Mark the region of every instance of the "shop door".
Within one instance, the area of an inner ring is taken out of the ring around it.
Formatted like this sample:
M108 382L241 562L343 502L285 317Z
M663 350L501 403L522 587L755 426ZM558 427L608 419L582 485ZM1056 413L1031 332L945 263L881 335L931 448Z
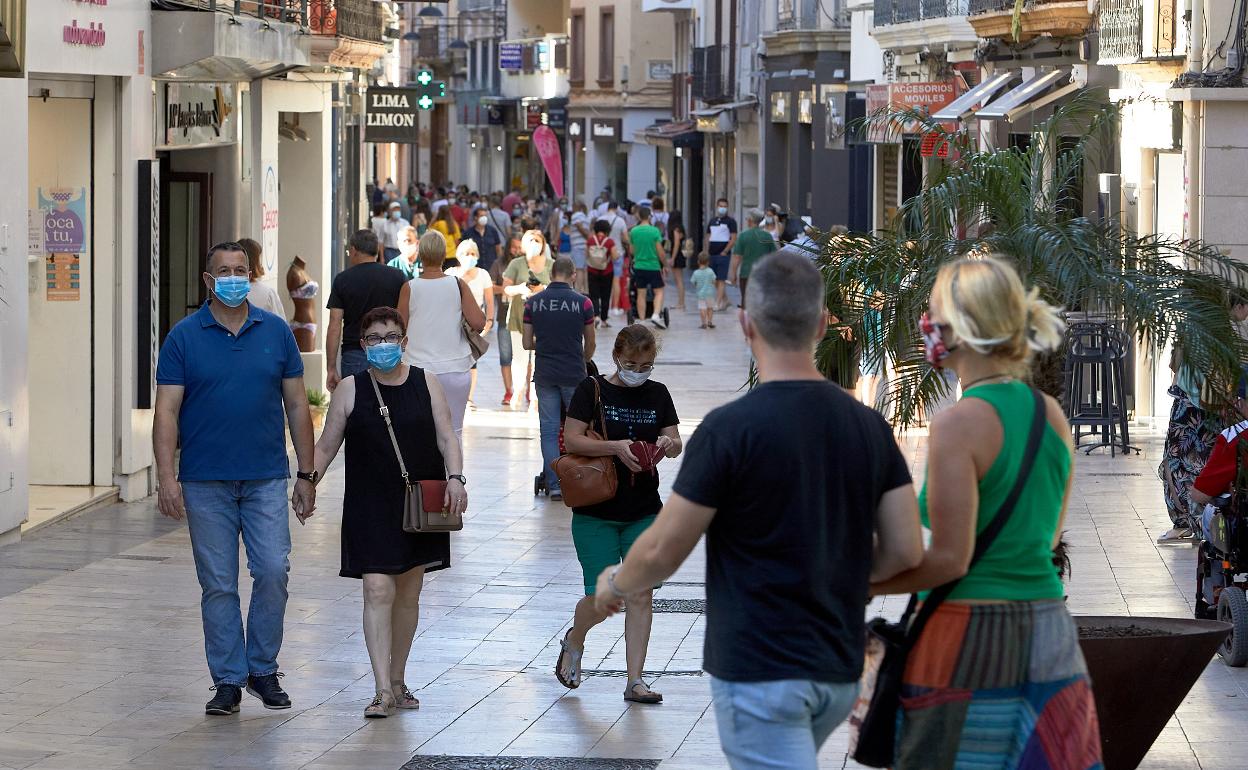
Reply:
M176 323L199 308L207 298L202 278L205 256L211 246L209 242L212 217L212 175L208 173L190 173L174 172L169 174L162 195L162 233L168 234L161 239L162 260L160 273L161 285L161 340Z
M30 98L29 103L29 206L41 221L46 240L45 269L32 288L29 305L30 483L36 485L88 485L92 483L93 411L92 407L93 367L92 269L94 260L92 222L92 98Z

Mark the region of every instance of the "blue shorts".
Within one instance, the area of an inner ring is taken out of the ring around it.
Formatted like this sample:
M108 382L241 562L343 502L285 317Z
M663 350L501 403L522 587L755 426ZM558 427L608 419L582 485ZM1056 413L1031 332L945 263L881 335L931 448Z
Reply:
M587 249L583 247L579 249L575 248L570 252L570 256L577 270L584 270L587 266Z
M710 266L715 274L716 281L727 281L731 262L731 255L716 255L710 257Z
M619 278L623 276L624 258L621 256L614 259L613 264L613 272L615 277Z
M665 284L663 279L661 270L646 270L634 269L633 284L634 290L655 289L655 290L664 288Z

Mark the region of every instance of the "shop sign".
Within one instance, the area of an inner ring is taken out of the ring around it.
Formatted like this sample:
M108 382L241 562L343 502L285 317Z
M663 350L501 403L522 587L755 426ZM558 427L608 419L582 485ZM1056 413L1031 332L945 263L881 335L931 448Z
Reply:
M77 19L73 19L70 24L64 25L62 29L62 40L67 44L94 47L103 47L106 42L106 34L103 22L100 22L98 28L95 22L89 22L86 26L80 27Z
M136 72L136 43L139 33L150 28L152 2L146 0L28 0L30 22L26 28L27 70L46 74L67 73L92 75L134 76Z
M619 119L591 119L590 124L590 131L592 139L596 141L619 141L622 130L622 121Z
M798 122L804 124L813 124L813 106L815 99L815 93L813 88L799 92L798 99Z
M227 144L235 141L235 87L233 83L214 84L192 83L167 83L166 90L165 126L163 141L164 146L191 146L207 144Z
M584 140L585 126L584 118L576 118L567 120L567 134L570 139L575 142L581 142Z
M277 266L278 236L280 221L278 175L278 164L276 160L266 160L261 163L263 168L261 209L262 221L262 237L261 241L265 272L272 274Z
M562 130L566 129L568 122L566 107L550 107L547 111L547 125L556 130Z
M418 143L418 120L420 89L414 88L382 87L371 87L366 91L365 128L364 141L378 143Z
M894 111L904 111L911 110L931 115L955 100L959 94L955 80L945 81L896 83L881 85L868 85L866 111L868 117L885 110ZM902 121L890 126L883 125L873 126L868 132L867 142L881 142L896 141L888 135L897 132L909 134L921 133L926 129L915 121ZM949 130L956 130L957 124L948 121L944 126Z
M542 112L541 107L537 104L529 104L526 108L526 119L525 130L533 130L542 124Z
M36 209L28 209L28 233L27 238L28 242L27 253L29 257L41 257L46 255L46 249L43 213Z
M670 60L649 60L647 63L647 78L650 81L663 82L670 82L673 74L673 62Z
M523 66L523 44L519 43L500 43L498 46L499 66L501 70L517 71L521 70Z

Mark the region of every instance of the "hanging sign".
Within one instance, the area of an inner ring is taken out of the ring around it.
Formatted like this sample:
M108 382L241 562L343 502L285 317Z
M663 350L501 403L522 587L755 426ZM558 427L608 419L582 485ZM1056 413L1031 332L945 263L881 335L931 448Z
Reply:
M522 70L523 64L523 44L519 43L500 43L498 46L499 68L503 70L516 71Z
M374 143L418 143L418 122L417 115L420 110L419 101L422 89L412 88L384 87L372 87L367 90L365 97L365 130L364 141Z
M554 131L549 126L543 125L534 130L532 140L536 148L556 196L561 198L564 194L562 164L558 139Z
M163 142L164 146L188 146L208 144L228 144L235 142L235 85L231 83L214 84L196 83L167 83Z

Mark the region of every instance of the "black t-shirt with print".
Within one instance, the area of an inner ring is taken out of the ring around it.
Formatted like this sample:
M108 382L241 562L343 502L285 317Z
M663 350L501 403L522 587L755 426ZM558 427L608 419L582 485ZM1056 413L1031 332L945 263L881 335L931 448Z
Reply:
M877 508L884 493L911 483L910 472L885 419L830 382L814 380L766 382L742 397L709 413L689 442L672 491L691 502L717 510L706 534L707 588L707 624L704 647L704 670L722 680L747 682L801 679L840 683L857 682L862 669L864 646L864 608L867 602Z
M648 381L637 388L616 386L602 377L597 377L601 390L608 440L628 440L655 443L663 428L678 425L679 421L669 390L660 382ZM616 497L597 505L575 508L573 512L613 521L635 521L658 513L662 506L658 491L658 476L650 472L631 473L618 458L613 458L618 480ZM566 416L586 423L597 432L601 432L595 402L593 379L586 378L578 387L570 403Z

